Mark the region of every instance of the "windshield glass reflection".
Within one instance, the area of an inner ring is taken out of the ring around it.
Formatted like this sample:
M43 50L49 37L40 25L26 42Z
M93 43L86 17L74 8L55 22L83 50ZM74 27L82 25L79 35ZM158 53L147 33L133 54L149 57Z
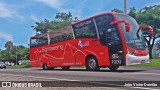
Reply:
M121 23L121 26L125 39L127 45L135 49L141 50L145 50L147 47L143 36L141 30L140 30L139 34L140 38L138 38L136 34L139 28L139 26L135 19L129 16L128 16L121 14L117 14L118 19L121 20L125 20L129 22L130 24L130 32L126 32L125 27L123 23Z

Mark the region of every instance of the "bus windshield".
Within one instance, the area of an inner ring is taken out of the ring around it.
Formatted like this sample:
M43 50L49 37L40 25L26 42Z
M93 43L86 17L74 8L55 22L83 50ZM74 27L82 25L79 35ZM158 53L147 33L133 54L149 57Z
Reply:
M135 19L129 16L121 14L117 14L117 18L120 20L125 20L129 22L130 24L130 31L128 32L126 32L125 27L123 23L121 23L121 27L125 38L126 44L131 47L138 50L145 50L147 47L142 33L140 29L139 35L140 37L139 39L136 34L139 28L139 26Z

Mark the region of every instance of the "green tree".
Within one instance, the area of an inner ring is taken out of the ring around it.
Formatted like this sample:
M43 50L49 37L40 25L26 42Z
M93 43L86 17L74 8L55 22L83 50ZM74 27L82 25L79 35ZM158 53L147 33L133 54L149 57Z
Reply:
M57 13L55 17L57 19L61 21L68 21L68 22L72 20L72 15L69 11L69 13L65 13L61 12L63 13Z
M159 58L160 56L159 57L160 53L160 40L158 40L155 44L152 51L152 54L154 58Z
M160 51L160 41L159 39L156 43L157 46Z
M33 29L34 30L36 31L36 34L46 33L48 29L52 29L53 30L63 28L63 27L69 25L72 21L76 21L79 19L77 17L73 17L71 13L72 12L65 13L61 12L63 13L57 13L54 19L55 20L48 21L50 20L44 19L44 21L38 22L35 23L35 26L31 26Z
M17 59L20 60L28 60L28 48L24 47L26 46L20 45L16 47L17 49Z
M7 50L1 50L0 53L0 61L5 61L9 60L8 54Z
M7 41L4 47L6 48L6 49L8 56L9 61L13 60L14 58L14 54L12 54L13 49L14 45L13 47L13 42L12 41L8 41L8 43Z
M131 8L130 9L130 10L128 14L130 16L131 16L136 19L136 9L137 8L133 7Z
M113 8L115 9L111 10L111 12L124 13L122 12L124 11L117 8Z
M147 43L149 50L150 58L152 58L152 50L155 43L155 41L159 36L160 38L160 5L155 5L153 6L145 7L140 10L140 11L136 13L136 18L139 24L142 25L148 25L152 26L154 31L154 35L153 36L149 35L151 34L145 35L145 40ZM144 31L143 30L144 35L146 32Z
M20 60L29 60L29 56L28 58L29 54L29 49L26 47L22 45L16 46L12 43L14 42L9 41L7 42L6 42L5 46L4 44L5 48L6 49L2 50L0 48L0 60L3 61L7 61L16 63L16 58L17 56L17 61Z
M9 42L6 42L5 46L3 47L5 47L7 51L11 51L13 48L13 42L11 41L7 41Z

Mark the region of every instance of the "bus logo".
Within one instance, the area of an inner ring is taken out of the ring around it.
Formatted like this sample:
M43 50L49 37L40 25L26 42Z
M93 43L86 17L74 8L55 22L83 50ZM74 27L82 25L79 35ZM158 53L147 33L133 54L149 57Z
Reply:
M89 41L85 41L85 42L81 40L79 40L78 45L79 48L84 48L82 47L89 46L90 45Z
M117 54L112 54L112 58L114 59L118 59L119 57L119 55Z
M83 41L81 40L79 40L78 45L79 48L83 48Z

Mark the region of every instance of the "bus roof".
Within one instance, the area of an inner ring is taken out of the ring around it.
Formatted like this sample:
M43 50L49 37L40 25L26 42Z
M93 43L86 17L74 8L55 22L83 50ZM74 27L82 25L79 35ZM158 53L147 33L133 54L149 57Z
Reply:
M112 14L112 15L116 13L114 12L102 12L104 13L97 14L93 16L91 16L82 20L80 20L76 22L72 22L71 24L73 25L84 21L95 17L107 14Z

